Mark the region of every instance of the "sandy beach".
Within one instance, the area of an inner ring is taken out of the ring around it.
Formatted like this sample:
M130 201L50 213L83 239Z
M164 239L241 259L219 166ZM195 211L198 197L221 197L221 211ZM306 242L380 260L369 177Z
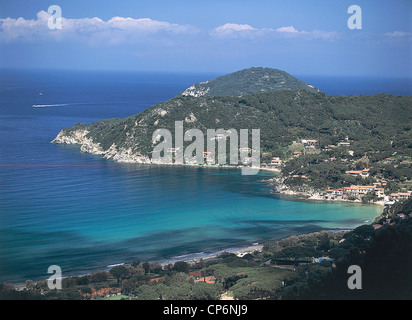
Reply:
M224 253L232 253L238 256L238 257L242 257L247 254L252 254L257 251L262 252L263 244L256 243L252 245L243 247L230 248L224 249L214 252L209 253L205 253L201 252L201 253L190 254L181 256L173 257L172 258L159 261L154 261L159 263L163 266L170 264L173 264L179 261L183 261L191 264L195 264L201 261L205 261L215 259L220 255Z

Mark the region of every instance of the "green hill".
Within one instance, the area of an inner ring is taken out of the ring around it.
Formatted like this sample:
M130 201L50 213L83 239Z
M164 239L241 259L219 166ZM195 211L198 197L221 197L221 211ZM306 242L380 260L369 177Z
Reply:
M396 152L398 156L412 156L412 132L411 128L412 118L411 108L412 104L412 97L395 96L383 94L368 96L328 96L323 93L312 93L305 90L294 91L290 90L273 92L258 93L241 97L196 97L178 96L170 100L153 106L140 113L124 119L111 119L85 124L80 124L62 130L53 142L58 143L80 143L82 151L100 155L116 161L140 163L150 163L151 152L153 151L152 134L157 129L168 129L174 137L175 121L183 121L185 131L194 128L200 129L205 133L206 129L260 129L262 152L282 153L294 140L305 139L318 139L321 145L335 144L349 135L354 156L360 158L366 154L377 161L389 156Z
M264 68L258 67L260 68L251 68L242 70L207 81L194 84L181 93L181 95L198 97L203 96L235 96L239 97L244 95L262 92L270 92L282 90L307 90L311 92L318 92L318 89L299 80L287 73L278 69Z

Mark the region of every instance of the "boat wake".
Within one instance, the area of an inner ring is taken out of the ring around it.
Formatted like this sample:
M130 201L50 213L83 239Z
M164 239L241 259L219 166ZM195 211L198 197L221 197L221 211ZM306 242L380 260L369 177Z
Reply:
M42 105L32 105L32 107L37 108L52 107L59 107L64 106L68 106L71 104L44 104Z

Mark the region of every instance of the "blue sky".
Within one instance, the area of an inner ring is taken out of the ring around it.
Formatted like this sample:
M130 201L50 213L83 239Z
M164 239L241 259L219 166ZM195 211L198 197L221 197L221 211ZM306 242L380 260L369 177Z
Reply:
M294 74L307 75L329 75L387 77L412 77L412 1L408 0L301 0L265 1L223 0L195 1L121 0L117 1L59 0L1 0L0 5L0 67L75 69L133 70L148 71L181 71L225 73L253 66L278 68ZM50 16L47 12L50 4L62 7L62 29L51 30L46 26ZM362 10L362 30L349 30L347 23L351 15L347 12L350 5L358 5Z

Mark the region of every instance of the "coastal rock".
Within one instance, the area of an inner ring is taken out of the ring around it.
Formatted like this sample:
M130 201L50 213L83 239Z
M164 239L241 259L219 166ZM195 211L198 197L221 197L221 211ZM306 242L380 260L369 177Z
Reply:
M131 148L127 149L123 148L120 149L113 143L109 149L105 150L101 147L100 143L95 143L92 138L86 136L89 132L89 131L81 129L77 130L73 130L68 133L63 130L59 132L55 139L51 141L52 143L63 144L76 144L80 145L80 151L86 153L103 156L106 159L122 163L150 164L151 162L150 158L132 150Z
M61 130L54 140L50 141L53 143L62 144L82 144L83 141L85 137L89 132L88 130L76 130L69 132L71 133L66 133L65 130Z

